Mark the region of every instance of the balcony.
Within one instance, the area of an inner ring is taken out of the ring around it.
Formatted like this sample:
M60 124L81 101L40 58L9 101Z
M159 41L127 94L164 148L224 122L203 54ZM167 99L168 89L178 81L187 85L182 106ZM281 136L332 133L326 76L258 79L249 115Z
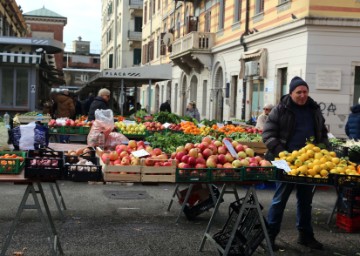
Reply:
M143 0L129 0L129 9L143 9Z
M172 52L170 58L172 61L187 73L189 73L193 68L196 72L200 72L204 68L211 68L211 59L212 61L211 49L214 45L215 39L215 33L201 32L194 31L174 41L172 45Z
M142 37L142 32L134 31L132 31L128 30L128 40L131 41L141 41Z

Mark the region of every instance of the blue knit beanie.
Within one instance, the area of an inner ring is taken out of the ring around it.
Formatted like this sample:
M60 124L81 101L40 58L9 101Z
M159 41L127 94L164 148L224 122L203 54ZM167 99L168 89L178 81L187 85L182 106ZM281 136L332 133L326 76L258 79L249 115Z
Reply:
M289 93L291 94L295 89L297 87L301 85L306 86L309 90L308 84L301 78L297 76L296 76L291 80L289 88Z

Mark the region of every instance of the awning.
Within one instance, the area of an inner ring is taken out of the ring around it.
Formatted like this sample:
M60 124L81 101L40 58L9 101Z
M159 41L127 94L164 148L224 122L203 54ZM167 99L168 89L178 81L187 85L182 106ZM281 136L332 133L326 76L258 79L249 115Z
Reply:
M259 75L264 78L266 77L267 73L267 49L265 48L261 48L252 51L248 51L243 53L239 61L240 61L240 70L239 79L243 79L245 74L245 62L249 60L258 60L259 64Z
M10 63L29 64L39 64L41 60L41 53L23 52L0 52L0 63Z

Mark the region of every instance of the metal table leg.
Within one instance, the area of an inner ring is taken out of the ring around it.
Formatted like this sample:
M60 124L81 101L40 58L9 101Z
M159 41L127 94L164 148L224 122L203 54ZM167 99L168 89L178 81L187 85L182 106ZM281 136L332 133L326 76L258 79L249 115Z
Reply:
M52 194L57 208L59 213L60 214L62 219L64 219L64 215L62 210L61 207L61 206L56 194L52 183L49 183L50 190Z
M176 222L177 224L180 217L183 212L188 201L191 194L191 192L193 188L194 185L192 184L190 184L188 189L186 195L182 204L182 206L178 215L177 220L176 218Z
M178 190L179 190L179 186L181 185L178 184L177 183L171 199L167 209L167 211L171 211L170 210L172 206L173 202Z
M337 196L336 200L331 213L329 217L328 216L327 225L329 226L333 217L333 216L335 213L342 199L342 197L338 187L336 186L335 188Z

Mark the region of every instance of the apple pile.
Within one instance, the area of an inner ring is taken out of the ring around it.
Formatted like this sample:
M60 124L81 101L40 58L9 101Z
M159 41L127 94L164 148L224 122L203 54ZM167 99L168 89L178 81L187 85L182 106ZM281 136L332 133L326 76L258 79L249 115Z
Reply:
M250 128L246 128L246 132L251 134L251 133L255 134L259 133L260 135L262 132L263 131L259 129L254 127L248 127Z
M148 131L160 131L164 129L164 126L159 122L145 122L143 123Z
M93 123L93 121L87 122L83 120L75 119L77 120L67 119L65 121L60 119L51 119L48 123L48 127L59 127L63 126L74 127L90 127Z
M259 156L255 156L254 150L247 146L235 141L230 141L236 152L237 158L232 155L222 141L213 140L209 137L204 137L201 143L188 143L184 146L179 146L171 157L177 160L177 167L180 169L194 168L198 169L207 168L239 168L243 166L271 166L270 162L264 159Z
M173 131L181 131L182 129L181 130L181 125L179 124L170 124L168 128Z

